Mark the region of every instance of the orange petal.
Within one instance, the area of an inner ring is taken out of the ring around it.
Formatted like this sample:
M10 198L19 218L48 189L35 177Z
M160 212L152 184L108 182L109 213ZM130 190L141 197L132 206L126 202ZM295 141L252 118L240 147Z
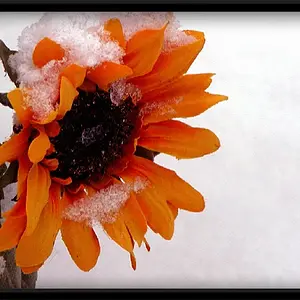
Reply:
M124 206L124 207L121 208L121 212L125 223L129 231L133 238L138 244L140 246L143 240L147 230L147 225L146 220L133 192L130 197L126 202Z
M34 124L44 125L52 122L56 119L58 112L58 110L55 110L51 111L48 115L48 116L43 119L37 120L31 120L31 123Z
M15 247L18 243L25 229L26 223L26 216L24 213L24 215L17 217L13 217L9 216L5 221L0 229L0 250L1 252Z
M62 76L66 77L73 85L76 88L82 85L84 81L86 74L86 68L84 68L78 65L74 64L68 66L62 71L61 76Z
M62 119L66 113L67 112L71 109L74 99L77 97L78 93L76 89L73 85L71 81L67 78L63 76L62 76L61 80L60 93L60 100L58 112L57 117L58 120Z
M153 151L165 153L174 156L179 159L186 158L194 158L206 155L216 151L221 146L218 138L211 130L200 128L194 128L179 121L170 120L149 125L141 131L139 140L138 141L138 145Z
M131 265L133 270L136 270L136 260L135 256L133 252L131 252L130 255Z
M51 182L49 170L38 164L34 164L30 170L28 175L27 184L26 210L27 216L27 225L26 229L25 234L28 235L32 234L36 227L39 221L41 213L48 201L49 195L49 190Z
M118 214L117 218L116 219L113 223L104 223L102 224L103 228L105 231L110 237L113 240L120 246L124 249L129 252L133 252L133 247L131 237L126 226L124 222L124 220L121 214Z
M10 162L16 160L27 150L28 146L28 140L30 133L30 132L29 128L25 128L18 134L11 136L10 139L0 146L0 165L1 165L6 162Z
M162 101L158 101L150 102L146 103L142 109L143 115L143 122L144 124L160 122L174 118L184 118L196 116L200 114L214 105L229 98L227 96L211 94L204 92L197 95L193 92L188 92L184 96L179 97L158 98Z
M28 236L23 235L19 242L18 246L16 250L16 265L23 267L29 267L43 264L45 260L49 257L52 251L56 237L61 225L61 215L60 186L54 182L49 189L49 200L42 212L40 216L38 224L32 234Z
M132 71L129 67L111 62L105 62L100 65L87 73L87 78L92 81L96 83L99 87L100 89L104 90L108 90L110 84L118 80L126 77L132 75Z
M159 195L164 197L169 202L178 208L194 212L201 212L204 208L204 200L202 195L187 183L178 176L175 172L158 165L153 162L140 157L134 156L130 163L130 167L136 170L145 176L150 181L157 191Z
M88 92L95 92L96 90L96 84L91 81L87 79L85 79L83 83L79 88L81 90Z
M45 125L45 130L48 136L51 137L56 137L60 132L60 126L58 122L56 121L54 121Z
M24 107L23 97L21 89L17 88L7 94L7 96L14 110L15 111L19 121L23 124L24 127L27 127L29 124L30 120L32 117L32 113L30 109Z
M73 178L69 177L65 179L54 177L52 177L52 180L62 185L68 185L72 183L72 179Z
M161 52L164 40L164 34L167 24L160 29L149 29L140 31L135 34L128 42L126 48L126 54L123 59L124 63L128 66L133 70L133 74L130 78L145 75L151 71Z
M37 163L41 161L46 155L47 151L50 147L50 141L48 135L47 135L43 126L35 125L35 127L39 132L39 134L31 143L28 150L28 156L31 162L33 163Z
M205 41L203 33L194 31L190 31L186 33L195 37L195 41L189 44L180 46L177 47L168 52L162 53L155 64L151 72L141 77L132 79L131 82L139 87L142 91L142 93L145 93L160 87L161 86L169 83L186 73L189 68L199 53L202 49Z
M114 41L116 41L120 44L118 45L124 49L125 49L126 43L121 23L118 18L113 18L106 21L106 23L104 25L104 29L110 33L110 38Z
M149 244L145 238L144 241L147 251L150 252L151 248Z
M96 264L100 253L100 247L99 242L95 233L93 229L85 224L63 219L61 228L61 232L62 238L73 260L79 268L83 271L88 271L93 268Z
M175 220L178 215L178 208L173 205L172 204L167 202L167 204L169 208L173 215L174 219Z
M52 40L46 37L44 39L40 40L38 44L36 46L33 52L32 58L35 65L40 68L42 67L52 60L60 60L64 57L65 53L64 49L58 44Z
M165 239L169 240L172 238L174 231L174 217L162 195L158 194L155 190L149 187L145 189L138 194L137 195L137 199L149 226L154 232L158 233Z
M40 264L40 265L28 267L21 267L22 273L25 274L30 274L36 272L41 268L43 264Z
M23 194L27 187L27 180L28 174L32 166L32 164L29 159L27 153L24 153L23 155L19 157L18 162L19 166L18 169L18 173L17 192L17 198L18 198Z
M20 217L26 215L26 193L23 193L18 199L11 209L2 213L2 216L7 219L11 216L12 217Z
M58 160L54 158L55 159L44 159L42 162L43 166L45 166L49 171L53 171L57 169L59 164L59 161Z

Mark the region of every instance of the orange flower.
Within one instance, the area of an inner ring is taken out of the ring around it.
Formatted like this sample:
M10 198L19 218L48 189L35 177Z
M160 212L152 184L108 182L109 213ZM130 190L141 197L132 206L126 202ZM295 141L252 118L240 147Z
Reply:
M28 91L24 85L10 92L8 97L21 124L13 136L0 147L0 164L19 160L17 202L12 209L3 215L6 219L0 231L0 252L16 246L16 264L21 267L24 273L30 273L39 269L50 255L59 230L72 259L81 270L88 271L95 266L100 252L100 244L92 227L85 220L68 218L65 212L79 203L84 207L105 198L109 190L124 190L119 196L124 198L111 216L103 217L103 209L94 212L106 233L118 244L129 253L132 265L135 270L134 245L143 243L150 249L145 236L148 227L165 239L171 239L174 231L174 222L179 209L200 213L204 208L204 200L201 194L176 175L176 173L137 155L136 146L182 158L195 158L214 152L219 148L220 142L216 135L208 129L191 127L172 118L195 116L228 97L205 92L211 82L212 74L185 75L204 45L204 34L196 31L185 31L186 35L192 37L189 43L171 47L167 52L163 49L165 33L168 23L158 29L148 29L137 31L129 40L125 38L121 22L117 19L109 19L104 26L110 40L115 42L124 50L123 63L105 61L95 67L85 67L74 62L66 64L59 75L59 92L52 111L42 118L35 115L34 110L25 103ZM60 61L66 56L68 50L46 36L34 48L32 60L37 69L45 66L51 61ZM114 103L110 100L114 85L123 82L139 91L136 99L131 93ZM142 183L139 189L126 187L135 185L138 178Z

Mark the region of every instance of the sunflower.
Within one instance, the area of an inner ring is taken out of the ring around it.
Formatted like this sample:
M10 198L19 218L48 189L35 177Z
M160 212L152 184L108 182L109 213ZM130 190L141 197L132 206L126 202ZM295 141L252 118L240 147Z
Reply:
M36 33L38 26L30 28L36 41L32 50L28 49L28 30L24 34L27 40L23 49L13 56L10 63L16 65L20 86L7 94L16 115L13 135L0 148L0 163L18 161L17 201L11 210L4 213L5 221L0 231L0 252L16 246L16 263L25 274L37 271L51 254L55 240L59 231L72 259L81 270L88 271L96 265L100 252L100 244L93 228L94 224L100 224L111 239L129 253L132 267L136 268L134 246L143 244L150 249L145 236L148 228L167 240L171 240L174 230L174 222L180 209L192 212L201 212L204 208L203 196L175 173L144 157L146 153L164 153L180 159L197 158L215 151L221 146L218 137L208 129L194 128L173 118L194 117L228 97L206 93L214 74L185 74L203 47L205 40L203 32L189 30L181 30L174 26L173 15L167 14L169 19L147 23L142 15L131 15L135 30L130 29L126 17L102 18L99 26L89 26L87 31L80 31L83 36L93 37L96 42L88 47L75 35L73 44L66 36ZM84 55L79 55L82 46ZM77 30L71 28L70 35ZM135 25L144 21L143 26Z

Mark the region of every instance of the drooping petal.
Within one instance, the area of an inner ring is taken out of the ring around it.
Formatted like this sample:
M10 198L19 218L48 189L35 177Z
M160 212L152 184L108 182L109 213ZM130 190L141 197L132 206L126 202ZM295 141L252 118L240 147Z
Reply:
M86 74L86 68L80 66L76 64L72 64L68 66L62 71L61 76L63 76L67 78L73 85L76 89L77 88L83 84Z
M0 147L0 165L1 165L6 162L10 162L16 160L27 150L28 146L28 139L30 134L30 130L29 128L25 128L18 134L11 136L9 140L3 143Z
M32 58L33 62L36 66L40 68L42 67L52 60L60 60L64 57L65 53L64 49L58 44L52 40L46 37L39 41L39 42L36 46L33 52Z
M46 155L47 151L50 147L50 141L48 136L45 131L44 127L40 125L35 125L34 127L38 130L39 134L31 143L28 150L28 156L31 162L33 163L37 163L41 161Z
M179 159L186 158L194 158L203 156L216 151L220 146L220 142L217 136L211 130L200 128L194 128L179 121L170 120L158 123L150 124L141 131L139 140L138 141L138 145L153 151L165 153L174 156Z
M201 212L204 208L204 200L202 195L186 182L179 177L175 172L158 165L153 162L140 157L136 157L131 158L130 167L144 175L150 181L157 191L160 197L165 197L166 200L178 208L194 212Z
M126 50L126 54L123 59L125 64L133 70L133 74L130 78L141 76L146 74L151 71L161 52L164 40L164 34L167 24L160 29L150 29L139 31L127 42Z
M0 252L5 251L14 247L17 245L25 229L26 225L26 216L25 214L17 217L13 217L9 216L7 218L0 229Z
M10 210L3 212L2 213L2 217L6 218L7 219L10 217L17 217L26 216L26 194L25 192L21 194L17 201Z
M174 219L173 215L168 206L163 196L156 192L156 190L150 187L145 189L136 196L139 204L141 208L149 226L153 231L161 235L164 239L169 240L172 238L174 231Z
M105 22L104 27L104 29L110 33L110 36L111 40L116 41L118 42L119 46L125 49L126 45L126 41L125 40L122 26L120 20L116 18L112 18Z
M15 89L7 94L7 96L18 118L18 119L23 126L26 127L28 126L32 117L32 113L30 109L24 107L22 91L18 88Z
M48 170L39 164L34 164L30 170L28 175L27 184L26 208L27 220L27 225L26 229L25 234L28 235L32 234L38 224L41 213L48 201L49 197L49 190L51 182L49 170Z
M19 164L18 169L18 173L17 192L17 198L19 198L21 194L23 194L27 187L27 180L28 174L32 166L32 164L29 159L27 153L25 152L24 154L19 157L18 162Z
M142 211L136 199L136 195L132 193L130 197L126 202L124 206L123 208L122 206L120 213L122 214L125 224L127 227L130 233L133 238L138 244L140 246L143 240L147 230L147 223Z
M169 99L179 97L183 97L187 94L193 92L195 96L200 95L209 87L212 81L211 77L216 74L210 73L203 74L187 74L179 78L168 85L165 85L160 88L154 90L147 93L144 93L142 98L140 99L139 103L154 102L165 102Z
M96 83L101 89L107 91L110 84L113 82L126 77L132 75L132 69L127 66L110 62L105 62L100 65L94 69L87 72L87 78L92 81Z
M50 188L49 193L49 200L45 206L41 214L36 228L30 236L23 235L19 242L18 246L16 250L16 265L23 267L29 267L38 265L43 264L45 260L49 257L52 251L56 237L61 225L61 214L60 187L57 183L53 183Z
M60 132L60 126L58 122L57 121L53 121L53 122L46 124L45 127L46 134L50 137L56 137Z
M61 80L60 91L60 101L57 115L57 119L59 120L63 118L67 111L68 112L71 108L74 100L78 95L78 93L76 89L73 85L71 81L67 78L63 76L62 76Z
M144 181L149 181L142 191L141 189L136 195L136 199L149 226L155 233L159 233L163 238L167 239L171 239L174 232L174 220L173 215L169 208L167 204L166 198L164 193L160 193L156 188L155 184L150 181L145 174L135 167L134 158L133 158L128 167L128 168L121 173L120 176L125 182L133 184L136 178L140 178Z
M93 268L96 264L100 253L100 245L94 230L90 227L82 223L76 222L69 220L63 219L61 228L61 232L62 238L73 260L79 268L83 271L88 271Z
M189 68L199 53L202 49L205 41L204 34L200 32L192 31L188 31L187 34L193 36L195 39L195 41L186 45L179 46L167 52L161 54L155 64L151 72L141 77L132 79L131 82L139 87L143 93L151 91L171 82L186 73Z
M113 240L120 246L124 249L129 252L133 252L133 245L131 239L131 237L125 224L123 216L119 213L116 219L113 223L102 223L103 228L108 235Z
M169 97L165 98L166 99L161 98L161 101L157 101L145 103L144 107L142 108L143 116L143 120L144 124L160 122L174 118L184 118L196 116L202 113L214 105L229 98L227 96L212 94L205 92L197 95L193 92L187 92L185 95L173 98Z

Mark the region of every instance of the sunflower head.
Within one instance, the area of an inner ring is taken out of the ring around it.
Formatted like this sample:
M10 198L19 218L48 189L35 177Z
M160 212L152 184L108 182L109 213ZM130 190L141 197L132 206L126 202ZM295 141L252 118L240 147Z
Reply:
M161 152L180 159L201 157L217 150L220 146L219 139L208 129L191 127L173 118L184 118L196 116L227 97L206 92L213 74L185 74L203 47L205 39L202 32L190 30L180 30L179 24L172 13L122 13L115 15L97 13L76 15L45 15L39 22L24 30L19 40L19 51L10 57L10 64L18 76L19 87L8 93L8 98L16 114L12 137L0 147L0 162L18 162L18 178L17 203L3 215L6 219L0 231L0 252L16 246L16 264L21 267L24 273L30 273L39 269L51 254L54 242L59 231L72 259L81 270L88 271L96 265L100 252L100 244L93 227L100 225L110 238L130 254L132 268L137 267L133 247L144 245L150 250L145 237L148 228L165 239L171 239L174 231L174 222L180 209L200 213L204 208L203 196L175 173L153 162L154 155Z

